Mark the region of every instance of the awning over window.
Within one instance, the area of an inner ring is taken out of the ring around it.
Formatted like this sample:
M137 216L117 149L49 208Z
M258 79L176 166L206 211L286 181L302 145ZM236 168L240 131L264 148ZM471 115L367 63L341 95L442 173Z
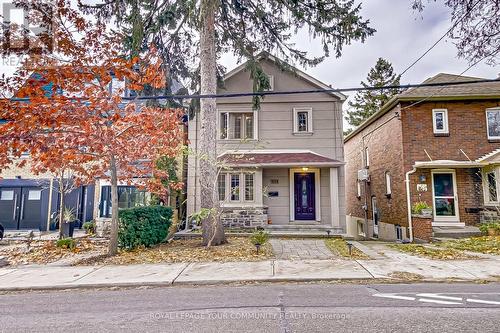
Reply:
M346 163L326 157L310 151L294 151L290 150L276 151L257 150L255 151L233 151L227 152L219 156L219 161L228 166L249 167L277 167L300 166L335 167L343 165Z
M433 161L416 161L414 165L415 168L454 168L478 168L486 166L484 163L473 161L465 161L445 160L437 160Z

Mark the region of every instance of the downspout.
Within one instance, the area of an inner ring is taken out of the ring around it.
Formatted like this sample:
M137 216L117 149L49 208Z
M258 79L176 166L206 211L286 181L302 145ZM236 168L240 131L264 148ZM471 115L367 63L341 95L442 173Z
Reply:
M410 175L416 172L416 168L414 166L412 170L407 172L405 176L406 187L407 203L407 209L409 228L409 232L410 242L413 242L413 231L412 220L411 203L410 182Z

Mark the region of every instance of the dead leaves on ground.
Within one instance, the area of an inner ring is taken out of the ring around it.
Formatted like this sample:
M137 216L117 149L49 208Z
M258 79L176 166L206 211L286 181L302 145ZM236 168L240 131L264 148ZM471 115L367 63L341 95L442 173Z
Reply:
M391 244L387 246L400 251L407 253L411 255L415 255L432 259L443 260L455 260L472 259L477 258L466 254L461 251L455 249L443 248L431 248L426 246L415 244Z
M207 248L201 244L201 239L189 239L175 240L170 243L161 244L151 248L141 248L130 251L120 250L116 256L110 257L102 257L84 260L78 263L83 265L87 264L115 264L120 265L154 263L200 262L258 261L264 260L273 256L272 246L268 243L261 247L258 254L257 253L254 245L250 243L249 238L239 237L228 237L228 244Z
M446 241L441 243L437 243L438 246L453 249L468 251L477 252L487 254L500 255L500 236L483 236L481 237L473 237L469 238Z

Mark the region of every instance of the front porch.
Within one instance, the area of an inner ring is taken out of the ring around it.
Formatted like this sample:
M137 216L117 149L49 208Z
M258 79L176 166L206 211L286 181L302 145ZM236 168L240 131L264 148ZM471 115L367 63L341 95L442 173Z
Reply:
M261 226L272 230L291 231L309 231L318 232L326 236L327 229L333 234L340 234L345 232L345 222L341 214L340 197L343 193L343 180L339 171L343 163L308 151L298 152L280 152L258 151L242 153L227 153L222 155L221 160L227 165L219 176L218 188L223 212L221 217L225 227L250 228Z

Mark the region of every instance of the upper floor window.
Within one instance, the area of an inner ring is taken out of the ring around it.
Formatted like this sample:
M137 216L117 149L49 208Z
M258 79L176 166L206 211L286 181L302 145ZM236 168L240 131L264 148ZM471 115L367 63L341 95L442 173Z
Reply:
M220 120L219 118L220 126L220 139L237 139L241 140L248 139L255 139L255 128L254 113L228 112L220 113Z
M385 178L386 192L386 196L389 197L390 197L392 193L391 182L391 176L389 171L388 171L386 172L385 173Z
M274 76L272 75L268 75L269 83L269 89L265 89L265 91L274 91Z
M293 117L294 119L293 124L294 126L293 131L295 134L302 133L311 133L313 132L312 125L312 108L294 108L293 111Z
M434 134L447 134L449 133L448 122L448 116L447 109L434 109L432 110L433 118L433 130Z
M492 108L486 110L487 125L487 129L488 139L500 139L500 108Z

